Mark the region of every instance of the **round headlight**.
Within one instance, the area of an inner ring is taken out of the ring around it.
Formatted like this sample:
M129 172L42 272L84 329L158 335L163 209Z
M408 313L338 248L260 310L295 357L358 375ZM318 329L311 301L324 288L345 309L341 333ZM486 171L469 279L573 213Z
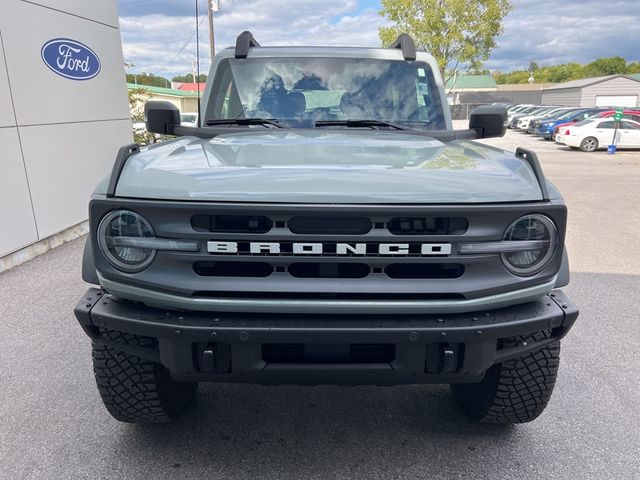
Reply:
M542 270L551 260L558 244L558 235L556 227L552 220L545 216L537 214L532 214L520 218L511 224L505 232L503 240L507 242L513 242L514 251L501 254L504 265L510 272L522 276L532 275ZM523 242L520 246L517 242Z
M144 238L155 238L155 233L149 222L137 213L126 210L119 210L108 213L100 222L97 233L98 244L103 255L117 269L127 273L134 273L142 271L152 263L155 257L156 250L140 246L138 240Z

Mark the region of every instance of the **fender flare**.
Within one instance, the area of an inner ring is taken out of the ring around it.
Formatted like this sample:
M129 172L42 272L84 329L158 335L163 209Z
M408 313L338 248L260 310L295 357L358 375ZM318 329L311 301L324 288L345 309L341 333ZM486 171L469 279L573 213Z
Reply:
M558 288L563 287L569 284L570 280L570 272L568 256L566 245L563 249L563 255L560 269L555 283L554 288Z
M82 266L82 278L84 282L91 284L100 285L94 260L92 248L92 244L90 236L87 236L85 243L83 255Z

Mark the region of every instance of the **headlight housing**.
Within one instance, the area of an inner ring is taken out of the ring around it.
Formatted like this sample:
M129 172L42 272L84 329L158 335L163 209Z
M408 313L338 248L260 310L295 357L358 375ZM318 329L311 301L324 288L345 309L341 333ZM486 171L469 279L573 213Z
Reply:
M156 250L148 247L142 239L155 237L155 233L150 223L142 216L132 211L126 210L116 210L105 215L98 226L97 239L100 250L110 264L120 271L127 273L137 273L148 267L154 261Z
M505 232L503 240L510 242L517 246L518 242L528 242L522 244L524 248L511 252L502 253L501 258L506 268L512 273L519 276L528 276L536 274L547 266L555 253L559 241L557 229L553 221L544 215L532 214L521 217L511 224Z

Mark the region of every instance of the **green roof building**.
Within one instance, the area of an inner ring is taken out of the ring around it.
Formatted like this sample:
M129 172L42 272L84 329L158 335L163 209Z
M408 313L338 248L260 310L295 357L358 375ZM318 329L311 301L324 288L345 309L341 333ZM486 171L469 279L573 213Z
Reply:
M446 82L446 89L449 91L459 92L464 91L497 91L497 85L494 79L491 75L461 75L451 79Z
M145 90L149 97L148 100L168 101L178 107L182 113L193 113L197 112L198 98L198 93L196 92L186 91L168 88L145 85L127 83L127 87L129 91L140 89Z

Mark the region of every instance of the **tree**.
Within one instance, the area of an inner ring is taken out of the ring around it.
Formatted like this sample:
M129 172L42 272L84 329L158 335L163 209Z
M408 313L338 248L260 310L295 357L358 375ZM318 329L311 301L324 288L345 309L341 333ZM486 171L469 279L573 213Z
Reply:
M178 76L173 77L171 80L172 82L187 83L195 83L194 80L194 75L190 73L189 74ZM205 74L201 74L197 76L199 84L200 83L206 83L207 79L207 75Z
M131 83L139 85L155 86L160 87L170 87L170 83L169 80L163 77L155 75L151 73L143 73L136 74L132 73L127 73L126 76L127 83Z
M629 74L640 73L640 62L626 63L625 59L618 57L611 57L607 58L599 58L588 64L584 65L577 63L569 63L550 66L539 66L533 62L530 63L528 71L522 70L517 70L506 73L496 71L492 74L495 80L499 84L514 84L527 83L527 79L531 71L535 70L535 83L559 83L596 76L600 76L616 74ZM535 69L531 68L535 64Z
M151 97L148 91L144 87L134 88L128 90L131 120L133 125L133 135L135 143L144 144L150 144L153 140L153 134L149 133L146 129L136 128L136 124L144 123L144 105Z
M617 56L615 57L599 58L585 66L587 76L601 76L626 73L627 67L626 60L621 57Z
M496 38L502 31L502 20L511 9L510 0L382 0L382 9L379 13L392 24L388 27L380 27L379 35L384 45L390 45L400 33L407 33L414 39L417 47L423 47L436 58L446 83L450 79L469 69L480 69L483 62L487 60L491 52L496 46Z
M633 74L640 73L640 62L634 62L627 64L626 74Z

